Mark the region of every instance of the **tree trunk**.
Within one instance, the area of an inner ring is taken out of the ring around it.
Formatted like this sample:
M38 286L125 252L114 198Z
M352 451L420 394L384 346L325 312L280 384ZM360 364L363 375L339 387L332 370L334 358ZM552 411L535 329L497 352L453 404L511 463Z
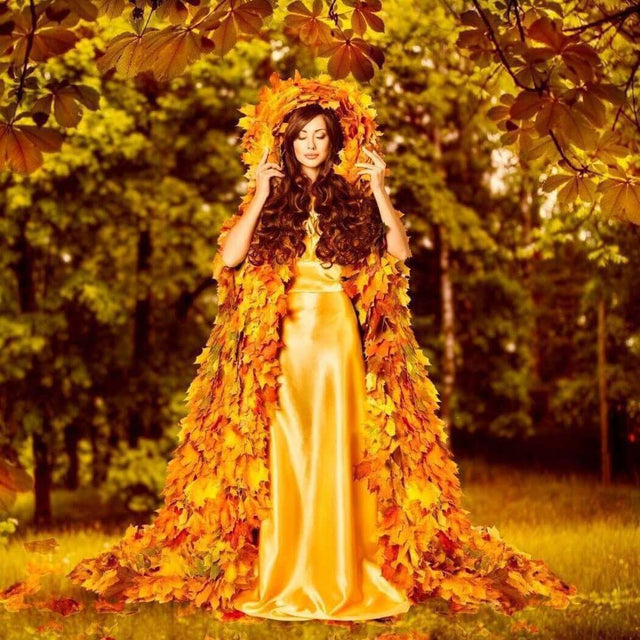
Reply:
M440 412L440 416L445 423L449 437L449 443L451 446L451 411L452 399L455 383L455 329L454 324L455 316L450 264L450 249L447 231L443 225L438 225L440 280L441 296L442 332L444 345L442 366L443 370L443 375Z
M35 526L49 525L51 521L51 469L49 447L50 442L49 438L51 426L46 405L46 395L42 393L41 380L42 376L41 365L35 357L30 371L24 381L24 391L22 399L32 406L40 407L43 415L41 432L36 429L31 433L34 464L35 504L33 519ZM36 290L34 280L34 261L33 250L26 237L26 228L27 220L24 220L21 232L16 241L15 250L18 258L12 266L17 281L20 304L20 309L23 314L34 314L37 310Z
M68 459L68 467L65 479L65 487L70 490L74 490L78 488L79 484L79 469L78 446L80 431L75 421L66 427L64 436L65 442L65 449Z
M150 313L151 309L150 288L148 281L152 248L150 231L144 228L140 233L138 241L137 272L136 294L137 298L134 319L134 335L133 354L130 373L132 378L135 397L129 418L129 445L133 447L137 446L138 439L145 434L145 426L141 409L139 405L140 398L145 396L144 390L146 385L142 379L149 352ZM139 290L143 287L144 291Z
M598 358L598 377L600 420L601 442L601 482L603 486L609 486L611 483L611 462L609 446L609 431L607 397L606 362L606 339L605 306L604 296L601 290L598 297L597 316L597 336Z
M547 406L548 382L542 372L543 364L541 332L544 326L544 321L539 311L543 306L541 293L536 287L536 270L538 266L539 258L536 254L525 257L521 263L523 284L533 305L533 319L529 339L532 361L528 389L528 394L530 401L529 417L534 428L544 419L544 412ZM519 193L519 208L521 216L522 230L522 238L514 248L514 252L520 247L528 247L534 240L533 231L539 229L539 208L535 195L537 188L537 180L532 178L527 163L524 163Z
M534 217L533 205L534 201L534 194L537 186L532 180L530 174L526 173L522 177L519 195L519 205L522 223L522 237L521 246L527 246L533 241ZM541 363L539 327L537 317L532 329L531 342L531 348L533 363L533 373L536 385L541 378ZM536 295L534 289L535 257L525 258L523 265L523 282L533 302L537 304Z
M39 527L42 526L47 526L51 524L51 468L46 435L49 429L48 416L43 416L43 433L38 432L34 432L32 436L32 444L35 474L35 499L34 524Z
M437 224L436 231L438 240L441 301L442 333L444 347L442 365L443 375L441 392L440 415L445 424L449 442L449 447L452 448L451 434L452 422L452 400L455 384L456 369L455 364L455 314L453 288L451 274L450 245L447 227L442 224ZM437 126L433 128L434 160L439 163L442 159L442 148L439 130Z
M92 454L92 472L91 483L92 487L97 488L99 487L103 479L102 466L102 462L97 434L95 429L90 429L90 439Z

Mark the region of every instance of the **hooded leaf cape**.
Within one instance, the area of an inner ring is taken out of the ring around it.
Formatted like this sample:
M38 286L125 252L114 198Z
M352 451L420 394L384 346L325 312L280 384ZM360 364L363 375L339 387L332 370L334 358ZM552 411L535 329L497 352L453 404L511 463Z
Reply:
M236 268L226 267L220 257L221 242L243 213L251 197L251 188L238 211L223 224L212 269L218 285L218 312L205 348L197 359L198 369L187 395L188 408L162 493L164 502L152 524L129 527L119 542L98 557L83 560L68 575L72 581L107 597L131 602L180 600L194 603L222 615L233 611L233 595L256 584L260 524L270 511L268 452L270 423L278 404L279 357L283 320L287 311L287 292L295 276L295 264L251 265L247 259ZM377 560L384 576L406 592L413 602L438 601L454 612L474 612L484 603L507 615L531 605L565 608L577 590L552 573L545 563L507 544L494 527L473 526L461 504L462 491L442 420L437 416L438 394L427 374L430 364L417 343L411 325L408 266L388 253L382 256L372 253L364 264L343 268L343 286L358 315L365 363L367 399L363 458L353 469L353 478L366 478L368 489L378 497ZM339 111L346 141L336 170L354 181L361 144L376 145L375 113L368 98L348 83L328 78L306 79L296 76L284 82L274 73L270 87L263 87L258 107L245 107L245 162L255 168L266 143L277 153L282 117L291 109L314 100Z

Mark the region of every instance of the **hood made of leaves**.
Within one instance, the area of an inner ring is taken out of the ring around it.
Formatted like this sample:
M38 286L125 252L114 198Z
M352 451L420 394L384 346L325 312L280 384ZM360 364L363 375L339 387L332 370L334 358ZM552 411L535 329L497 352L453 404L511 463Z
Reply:
M239 111L245 115L237 123L245 131L241 143L243 150L242 158L247 168L246 176L249 181L248 192L246 200L250 200L255 189L255 170L267 145L270 149L267 162L281 162L280 152L287 124L284 119L292 110L311 103L319 103L322 107L334 109L339 119L344 137L344 146L339 152L339 160L334 166L334 171L354 185L358 179L364 179L355 163L370 161L361 149L365 146L381 155L379 145L380 134L375 121L376 111L372 106L372 98L361 91L355 83L344 80L336 80L327 74L321 74L316 77L306 79L296 70L293 78L282 80L275 71L269 78L270 86L265 84L260 91L258 104L246 104Z

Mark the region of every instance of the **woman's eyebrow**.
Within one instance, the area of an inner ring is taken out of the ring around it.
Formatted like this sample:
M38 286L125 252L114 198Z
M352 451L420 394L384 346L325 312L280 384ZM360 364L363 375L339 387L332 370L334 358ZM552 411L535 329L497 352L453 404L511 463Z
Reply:
M318 129L314 130L316 131L326 131L326 129L324 128L320 128ZM307 132L306 129L302 129L301 132L301 133L303 132Z

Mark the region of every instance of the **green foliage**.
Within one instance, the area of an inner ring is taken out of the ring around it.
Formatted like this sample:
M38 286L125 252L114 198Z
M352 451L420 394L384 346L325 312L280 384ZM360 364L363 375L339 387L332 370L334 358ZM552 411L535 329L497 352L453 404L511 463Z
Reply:
M535 428L532 422L530 390L533 363L530 342L533 319L533 308L527 292L519 280L500 270L468 276L459 284L459 297L469 303L460 307L458 315L458 338L464 355L459 374L457 404L455 416L456 426L469 431L488 430L498 435L509 436L516 434L530 435Z
M204 344L216 311L215 284L211 277L211 261L220 224L236 206L245 173L237 153L237 107L254 97L261 80L252 76L269 46L260 42L228 56L224 64L203 60L172 84L156 85L98 76L93 59L103 40L101 32L61 58L51 59L46 65L53 78L74 78L100 89L103 103L98 111L86 113L76 128L69 131L60 153L46 158L45 165L29 176L1 173L0 206L0 386L8 437L21 452L22 461L32 469L31 437L36 434L49 450L52 486L68 483L70 459L65 433L75 432L79 459L77 485L102 482L107 474L111 447L126 437L132 447L138 437L157 438L179 419L188 383L195 373L194 360Z
M0 547L6 547L8 544L12 535L17 531L18 525L18 519L11 517L3 519L0 520Z
M112 454L107 478L100 490L102 500L120 501L131 513L150 513L161 505L160 493L164 485L168 461L175 447L177 440L178 428L174 427L161 439L157 441L142 437L135 448L130 448L121 441Z

